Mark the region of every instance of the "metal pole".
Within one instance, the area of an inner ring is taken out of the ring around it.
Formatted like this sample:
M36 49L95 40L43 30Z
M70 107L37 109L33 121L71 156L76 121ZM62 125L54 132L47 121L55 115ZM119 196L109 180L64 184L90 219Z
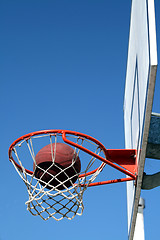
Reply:
M136 222L134 235L133 240L143 240L145 239L144 228L144 220L143 211L145 207L145 202L143 198L140 198L139 204L138 207L138 212Z

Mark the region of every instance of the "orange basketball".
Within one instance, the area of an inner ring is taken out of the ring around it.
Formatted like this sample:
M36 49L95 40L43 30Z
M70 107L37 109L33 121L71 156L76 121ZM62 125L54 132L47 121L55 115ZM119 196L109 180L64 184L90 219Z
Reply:
M55 165L51 166L53 164L52 157L51 148L51 144L47 145L40 150L37 154L35 158L36 164L39 166L35 168L35 164L33 167L35 170L35 174L36 178L40 179L40 177L43 182L40 183L44 186L46 182L47 183L49 182L50 187L47 184L46 188L50 189L53 187L51 186L56 187L60 190L65 189L65 187L69 187L74 183L75 183L78 177L79 176L77 176L81 169L81 163L79 157L75 154L74 153L74 149L68 145L63 143L56 143L56 153L54 149L55 148L55 144L53 142L52 146L53 150L53 155L55 155L55 159L54 164ZM47 170L46 174L43 170Z

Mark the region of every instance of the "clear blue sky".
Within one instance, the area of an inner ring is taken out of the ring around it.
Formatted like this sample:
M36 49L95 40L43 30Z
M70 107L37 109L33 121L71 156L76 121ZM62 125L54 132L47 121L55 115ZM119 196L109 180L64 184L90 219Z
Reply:
M51 220L45 222L39 217L34 217L26 210L27 192L23 183L8 159L8 148L15 139L29 132L45 129L69 129L85 133L98 139L108 148L124 148L123 109L123 103L127 58L131 1L80 0L26 0L22 1L2 0L0 6L1 38L0 62L1 90L0 98L1 116L1 142L0 149L1 171L1 186L0 215L1 219L0 234L0 240L56 239L63 240L98 239L123 240L127 239L127 216L126 187L125 183L98 187L88 189L84 195L85 210L81 217L77 216L71 221L65 220L58 222ZM146 200L145 219L145 227L146 239L157 239L160 233L159 226L160 210L159 206L160 196L160 187L153 190L141 193ZM160 112L160 75L158 71L153 111ZM160 164L156 161L147 161L146 171L151 172L160 169ZM160 10L159 1L156 0L156 18L160 20ZM160 40L160 31L157 27L157 39ZM109 176L104 176L104 181Z

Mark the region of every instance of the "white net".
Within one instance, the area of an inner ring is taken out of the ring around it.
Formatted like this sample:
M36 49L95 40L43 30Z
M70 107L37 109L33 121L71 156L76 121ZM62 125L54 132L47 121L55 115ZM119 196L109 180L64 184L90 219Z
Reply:
M53 218L58 221L64 218L71 220L77 215L82 215L84 209L83 202L83 193L87 188L95 179L105 166L105 163L102 162L95 157L89 154L77 147L72 147L74 152L70 166L62 167L56 161L56 149L59 143L64 144L62 133L49 133L47 134L43 134L27 137L15 144L10 155L10 159L26 186L28 192L27 209L32 215L37 216L39 215L43 220L48 220L49 218ZM79 144L75 146L82 146L99 156L106 157L101 148L94 142L82 137L70 134L66 134L66 138L74 143ZM51 162L45 165L37 163L36 157L38 153L44 146L50 146ZM80 165L79 170L76 166L78 160ZM56 172L52 170L58 169Z

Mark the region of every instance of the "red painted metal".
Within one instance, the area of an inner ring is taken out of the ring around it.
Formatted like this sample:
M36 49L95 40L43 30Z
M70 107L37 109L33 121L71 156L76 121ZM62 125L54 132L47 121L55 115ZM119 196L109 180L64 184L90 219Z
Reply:
M106 159L85 148L82 146L75 143L71 141L66 138L66 132L63 132L62 137L64 141L65 142L73 146L78 148L91 155L107 164L120 171L133 178L134 180L136 177L136 169L137 169L136 165L137 165L136 161L136 157L137 153L136 150L132 149L109 150L108 150L97 140L93 142L95 142L99 145L104 152L106 157ZM91 137L87 139L89 139L93 141L93 137L92 139ZM120 165L118 165L114 164L116 163ZM116 161L116 159L120 159Z
M9 159L13 161L16 166L20 169L22 169L20 165L13 159L12 155L12 151L15 145L21 141L25 139L26 140L33 136L45 134L51 134L58 133L62 134L62 140L68 144L78 148L96 158L107 164L112 167L127 175L129 177L119 179L104 181L100 182L92 183L88 186L95 186L113 183L135 180L136 180L137 176L137 151L134 149L106 149L103 144L94 138L85 134L80 133L78 132L66 130L41 130L43 131L39 131L27 134L19 138L12 143L9 149ZM71 141L66 138L66 134L74 135L79 137L83 139L87 139L97 144L104 153L105 154L105 158L102 157L93 152L86 148L78 144ZM98 169L96 169L92 171L87 173L87 175L90 175L94 173ZM25 169L28 174L33 174L33 172L27 169ZM78 176L83 178L86 174L82 174Z
M131 178L124 178L111 180L98 182L89 184L88 187L95 186L105 185L108 184L117 183L129 181L133 181L133 178L129 177Z

